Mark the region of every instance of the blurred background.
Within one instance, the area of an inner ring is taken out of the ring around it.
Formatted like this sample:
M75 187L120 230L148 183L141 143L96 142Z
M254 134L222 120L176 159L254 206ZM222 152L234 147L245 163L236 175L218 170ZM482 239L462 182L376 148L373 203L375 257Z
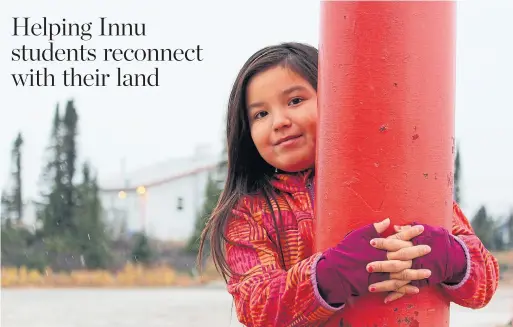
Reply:
M1 81L3 107L0 113L0 148L2 327L127 326L239 326L230 297L207 257L201 276L195 267L199 234L222 189L226 171L224 148L225 110L230 89L240 67L253 52L264 46L285 41L298 41L318 45L319 2L310 0L299 5L297 1L217 2L200 1L173 3L146 1L144 7L133 2L95 1L80 4L61 1L27 1L2 4L2 71L6 72ZM455 196L486 247L496 253L501 265L501 283L495 299L485 309L473 311L452 305L451 326L505 326L513 317L513 140L513 81L512 0L458 1L457 28L457 51ZM118 48L203 48L203 61L191 62L11 62L11 49L23 46L45 48L50 44L47 37L13 37L13 17L30 17L31 22L42 23L44 17L53 22L92 22L96 30L101 16L117 23L146 23L146 36L118 37L93 37L88 42L76 37L57 37L53 42L55 47ZM72 67L80 73L102 72L114 75L117 68L148 74L159 68L159 87L102 87L15 87L10 74L45 68L57 75Z

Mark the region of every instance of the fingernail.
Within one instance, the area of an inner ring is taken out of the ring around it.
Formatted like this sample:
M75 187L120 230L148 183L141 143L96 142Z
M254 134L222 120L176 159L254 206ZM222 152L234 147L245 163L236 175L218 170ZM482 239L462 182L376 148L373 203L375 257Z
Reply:
M388 299L385 299L384 302L386 305L388 303Z
M431 275L431 271L427 271L429 272L426 272L426 278L430 277Z
M368 266L367 269L368 272L372 273L373 271L373 267L372 266Z
M416 227L418 232L422 232L424 230L424 226L420 225L419 225Z
M418 288L414 290L414 294L415 292L416 294L420 292L420 290Z
M427 253L429 253L431 250L430 246L426 245L424 248L424 252Z
M370 241L370 243L372 246L376 246L376 242L374 239Z
M373 292L377 289L375 287L370 287L370 292Z

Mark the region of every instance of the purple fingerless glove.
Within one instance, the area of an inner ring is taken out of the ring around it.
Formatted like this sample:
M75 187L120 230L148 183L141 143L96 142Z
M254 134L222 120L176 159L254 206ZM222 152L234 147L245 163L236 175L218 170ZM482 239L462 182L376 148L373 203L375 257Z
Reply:
M462 245L445 228L431 226L423 224L413 223L413 225L424 225L423 233L411 240L414 245L427 245L431 247L431 252L421 257L417 258L412 261L412 269L427 269L431 270L431 276L426 279L412 281L411 284L418 287L441 284L439 283L452 284L457 284L462 281L465 275L467 267L466 255Z
M368 292L368 285L389 279L389 273L371 273L367 272L366 267L370 262L387 260L386 251L374 248L370 244L371 239L380 237L372 223L364 227L351 232L336 246L325 251L318 262L316 270L318 288L321 295L325 301L331 305L336 306L342 305L351 296L358 296Z

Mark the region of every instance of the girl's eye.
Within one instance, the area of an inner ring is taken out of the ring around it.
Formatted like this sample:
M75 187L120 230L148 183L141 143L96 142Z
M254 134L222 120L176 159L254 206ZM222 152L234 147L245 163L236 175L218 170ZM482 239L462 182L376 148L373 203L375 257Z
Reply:
M254 119L259 119L265 117L268 113L265 111L262 111L258 112L258 113L254 115Z
M297 105L302 102L302 99L300 98L296 98L298 97L294 98L287 104L290 105Z

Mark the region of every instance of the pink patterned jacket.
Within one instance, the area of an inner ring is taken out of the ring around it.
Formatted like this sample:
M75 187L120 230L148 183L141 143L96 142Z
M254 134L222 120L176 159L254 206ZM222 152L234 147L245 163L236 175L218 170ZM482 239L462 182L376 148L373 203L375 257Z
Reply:
M316 286L315 266L322 253L313 253L314 242L313 213L312 199L307 186L311 172L294 175L278 175L273 181L273 186L282 191L277 199L282 218L283 230L280 234L285 265L272 240L276 240L275 230L272 220L270 210L274 210L278 216L278 207L269 208L261 197L244 197L233 211L233 215L227 224L227 238L246 247L227 245L226 250L228 264L235 273L246 275L232 277L228 282L228 291L233 297L239 321L247 327L262 326L304 326L321 325L339 310L327 304L320 296ZM467 262L467 272L465 278L458 285L442 287L444 291L451 301L465 307L477 309L485 306L492 298L498 285L499 269L497 261L487 250L475 234L470 224L455 202L453 208L452 234L460 238L466 246Z

